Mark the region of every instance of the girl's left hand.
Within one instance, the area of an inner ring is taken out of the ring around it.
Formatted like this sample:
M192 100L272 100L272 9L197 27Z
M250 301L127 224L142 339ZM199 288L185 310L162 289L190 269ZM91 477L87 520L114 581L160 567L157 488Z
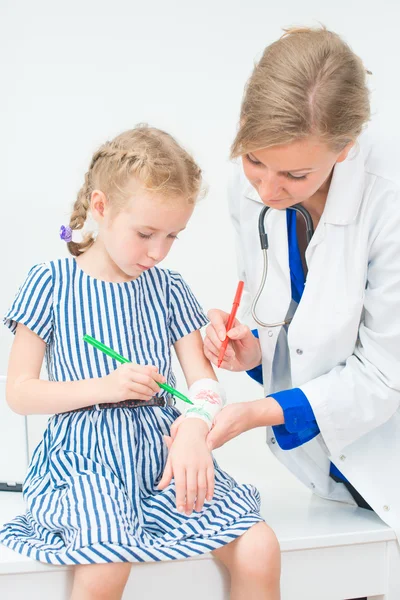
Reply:
M189 515L194 511L201 511L205 500L211 501L214 493L214 467L211 453L206 442L208 427L205 422L200 419L191 418L182 420L179 424L179 428L174 431L174 439L168 436L164 438L169 450L169 454L162 478L157 487L161 491L168 486L173 478L175 479L176 499L177 511L184 512Z

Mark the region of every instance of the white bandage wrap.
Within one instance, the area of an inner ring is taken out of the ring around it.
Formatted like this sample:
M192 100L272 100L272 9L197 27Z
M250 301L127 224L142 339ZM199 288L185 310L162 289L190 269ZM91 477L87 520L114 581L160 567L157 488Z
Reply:
M217 414L223 407L226 403L226 397L225 392L221 385L217 381L210 379L200 379L190 386L188 393L188 397L194 403L186 409L185 414L186 418L199 418L206 422L210 430L211 429L214 419Z

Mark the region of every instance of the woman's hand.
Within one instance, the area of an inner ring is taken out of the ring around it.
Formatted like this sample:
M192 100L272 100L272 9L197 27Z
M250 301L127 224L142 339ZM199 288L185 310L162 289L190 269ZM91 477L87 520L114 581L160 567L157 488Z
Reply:
M164 438L169 450L169 454L162 478L157 488L163 490L168 486L173 478L175 479L176 499L177 511L184 512L189 515L194 511L201 511L205 500L211 501L214 493L214 467L211 453L206 442L208 427L206 423L200 419L186 419L180 423L179 427L175 432L174 440L168 436Z
M284 416L282 408L274 397L269 396L261 399L248 402L232 404L225 407L215 417L213 426L207 437L207 444L211 451L223 445L230 440L244 432L257 427L264 427L284 424Z
M133 363L121 364L113 373L101 378L99 387L100 397L97 401L98 403L118 402L130 399L149 400L161 390L156 382L165 383L165 377L158 373L157 367L152 365L137 365Z
M235 319L233 326L227 334L225 327L229 317L229 314L217 309L213 309L208 312L208 317L211 323L206 330L206 336L204 340L204 354L214 365L218 365L218 356L221 345L226 336L230 339L220 368L222 368L233 371L247 371L261 364L261 349L259 341L251 332L249 328Z
M228 441L248 430L260 424L256 421L258 402L252 402L231 404L222 409L216 416L212 428L208 434L206 441L208 447L211 451L223 445ZM170 449L177 435L179 427L185 422L185 416L181 415L173 424L170 431L170 436L164 436L164 439L169 449Z
M230 440L236 437L242 433L257 425L253 422L253 402L237 403L229 405L222 409L215 417L213 426L207 437L207 444L211 451L223 445Z

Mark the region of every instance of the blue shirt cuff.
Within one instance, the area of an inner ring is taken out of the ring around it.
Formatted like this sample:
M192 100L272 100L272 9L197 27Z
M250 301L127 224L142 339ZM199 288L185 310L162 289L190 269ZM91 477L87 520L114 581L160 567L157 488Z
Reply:
M248 375L258 383L263 385L263 382L262 365L258 365L258 366L250 370L246 371ZM251 331L256 338L259 338L258 329L255 329Z
M318 435L320 431L311 406L307 398L301 389L297 388L274 393L270 395L279 403L283 411L285 422L283 425L273 426L274 435L279 446L284 450L292 449L302 445Z
M248 371L247 370L247 374L254 380L258 383L262 385L263 384L263 380L262 365L260 365Z
M311 422L316 422L314 414L310 404L306 396L302 390L298 388L295 388L270 394L281 406L285 417L285 426L288 432L293 433L297 433L309 426Z
M289 450L300 446L309 441L318 435L320 431L310 404L306 396L302 390L298 388L278 392L271 395L281 406L284 414L285 423L283 425L273 426L274 435L279 446L284 450ZM246 372L249 376L260 384L263 384L262 364ZM255 337L259 338L258 330L254 329L252 332Z

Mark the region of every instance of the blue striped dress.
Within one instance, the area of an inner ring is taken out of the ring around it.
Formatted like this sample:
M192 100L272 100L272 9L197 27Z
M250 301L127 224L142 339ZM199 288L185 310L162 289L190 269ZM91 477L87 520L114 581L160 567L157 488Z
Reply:
M109 408L56 414L50 418L42 440L33 454L23 489L27 512L0 528L0 541L8 547L42 562L54 564L77 564L171 560L194 556L224 546L261 520L259 493L253 485L239 484L215 464L215 496L201 511L188 516L176 511L174 481L163 491L156 490L166 462L167 452L162 436L169 433L171 425L180 414L176 407L165 407ZM5 318L6 325L14 332L18 323L23 323L46 342L46 365L50 381L73 381L109 375L118 365L115 361L83 342L82 336L88 333L136 363L156 365L172 387L176 384L171 364L171 346L182 337L202 327L207 320L192 292L178 273L154 267L135 280L122 283L106 282L90 277L81 270L73 257L33 266Z

